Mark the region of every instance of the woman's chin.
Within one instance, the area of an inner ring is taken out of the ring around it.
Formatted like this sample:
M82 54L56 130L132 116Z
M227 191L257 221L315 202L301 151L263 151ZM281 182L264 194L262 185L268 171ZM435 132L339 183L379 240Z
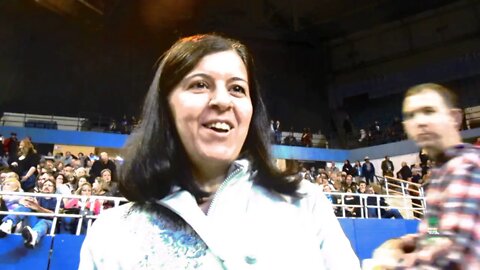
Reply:
M236 160L238 157L238 155L234 155L233 153L224 151L220 151L218 152L210 152L200 156L200 161L207 162L211 165L212 162L222 164L229 164Z

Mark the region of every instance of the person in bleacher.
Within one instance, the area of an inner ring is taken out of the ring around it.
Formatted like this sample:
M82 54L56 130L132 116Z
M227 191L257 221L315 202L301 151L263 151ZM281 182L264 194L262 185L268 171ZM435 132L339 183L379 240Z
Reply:
M353 269L359 269L359 263L326 198L318 186L307 181L301 181L296 173L283 174L276 169L269 153L269 132L266 111L256 83L252 59L242 43L213 34L187 37L179 40L164 54L146 98L141 123L129 138L118 184L123 195L133 202L102 212L88 232L80 254L80 269L212 269Z
M23 216L10 214L3 218L0 227L0 239L12 233L13 228L21 221L25 225L22 230L22 236L24 240L24 245L28 248L34 248L40 241L42 237L48 234L52 224L52 217ZM54 213L55 208L57 203L57 199L52 197L24 197L18 201L20 205L13 210L15 212L27 212L50 213ZM55 181L48 179L42 184L42 193L51 194L55 194Z
M110 196L121 197L121 195L118 189L118 185L117 183L112 181L112 173L109 169L105 169L101 171L101 175L100 177L104 180L105 184L105 187L107 191L105 195L103 196Z
M384 176L388 176L393 177L394 168L394 164L393 163L388 156L385 156L385 157L381 164L382 174Z
M387 218L403 219L403 217L398 209L390 207L390 205L386 202L384 197L377 198L376 196L367 196L366 201L368 216L370 218L378 218L380 213L381 218ZM369 194L375 194L375 189L371 186L367 187L365 182L361 182L360 185L359 192Z
M388 245L397 255L398 265L394 266L404 269L480 269L480 198L478 190L480 189L480 148L463 142L459 131L462 121L462 110L458 107L456 95L446 87L436 84L428 83L415 86L407 90L403 104L404 126L409 137L428 154L429 158L435 161L436 167L432 169L426 192L426 213L420 225L418 234L406 236L398 240L392 240Z
M358 218L362 217L361 204L360 198L358 195L354 194L356 192L351 189L353 188L346 188L344 193L347 193L343 198L345 217L353 217Z
M89 198L92 194L92 185L85 180L79 187L75 194L85 196L81 198L77 198L67 199L67 201L64 205L65 213L78 214L83 211L84 214L92 215L90 214L98 215L102 208L102 203L98 200L94 200ZM79 220L78 218L66 217L62 219L62 230L65 232L75 234ZM82 223L81 234L85 234L86 232L88 221L83 218Z
M21 185L18 179L18 177L13 176L9 176L5 178L1 184L1 189L2 191L11 192L21 192ZM19 201L21 197L22 196L14 195L2 195L4 196L0 196L0 201L4 204L7 211L12 211L19 206Z
M40 161L40 157L37 153L29 139L23 139L19 145L19 155L10 165L13 171L15 171L19 175L21 184L23 190L27 192L32 190L35 186L35 181L37 177L37 166Z
M367 155L364 159L365 162L362 165L362 170L361 168L362 173L361 173L364 178L368 186L371 183L373 183L375 175L375 168L373 164L374 163L371 163L368 156Z
M109 169L111 173L111 175L112 181L116 182L116 167L115 163L112 160L111 161L107 152L101 152L100 155L99 159L95 160L92 165L89 172L90 178L89 177L89 182L93 184L93 180L94 181L96 177L101 177L101 172L105 169Z

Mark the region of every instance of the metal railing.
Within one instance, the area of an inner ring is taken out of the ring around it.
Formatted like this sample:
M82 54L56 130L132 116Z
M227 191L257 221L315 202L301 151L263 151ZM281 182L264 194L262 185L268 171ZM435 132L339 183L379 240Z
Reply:
M110 202L111 207L116 207L129 200L122 197L92 196L69 195L37 193L10 192L0 191L0 196L13 196L21 198L24 197L37 197L56 198L56 203L55 210L51 213L26 212L6 211L0 211L0 215L14 215L27 216L48 217L53 219L50 231L50 235L55 235L59 223L59 219L66 218L73 218L78 220L76 231L76 235L80 234L85 221L87 225L86 228L89 229L92 223L98 216L94 213L95 202L99 201L102 206L100 213L103 211L103 206L106 202ZM389 198L403 198L402 196L394 195L364 194L354 193L346 193L326 192L323 194L335 196L341 200L332 203L332 207L338 207L342 209L343 217L346 217L346 207L356 207L360 208L361 214L359 218L371 218L368 214L367 208L376 208L377 214L377 218L381 218L381 209L392 208L391 206L380 206L380 198L388 199ZM77 199L90 202L90 207L86 209L86 203L83 203L78 214L65 213L66 209L62 208L62 200ZM343 203L346 196L358 196L360 203L352 205ZM407 204L402 207L395 206L398 210L413 211L414 209ZM367 197L376 197L376 205L367 205ZM410 199L414 198L424 200L424 198L406 195L405 198ZM425 208L418 208L423 212Z
M332 205L335 208L340 208L342 215L339 217L346 217L346 208L354 207L359 208L361 213L360 217L351 217L354 218L382 218L381 211L394 208L400 211L407 212L416 213L420 215L424 214L426 208L425 197L421 196L401 195L393 195L385 194L387 195L375 194L351 193L324 192L324 194L333 196L337 198L337 202L333 202ZM394 199L401 200L404 202L402 206L395 206L391 205L385 206L381 206L381 198L388 199ZM359 198L359 204L345 204L345 196L355 196ZM369 208L375 208L377 213L376 217L369 217L367 209ZM375 205L367 205L367 197L375 197ZM412 203L408 203L409 200L419 200L423 203L421 205L417 205ZM420 219L416 217L411 217L411 215L408 215L403 217L405 218Z
M100 211L103 211L103 205L107 202L111 202L113 203L112 207L116 207L120 205L121 202L128 202L128 200L122 197L92 196L70 195L40 193L10 192L0 191L1 198L5 195L19 197L33 197L56 198L56 203L55 210L51 213L26 212L6 211L0 211L0 215L15 215L26 216L49 217L53 218L52 226L50 229L50 235L54 235L57 229L58 219L67 217L79 219L76 230L76 235L80 234L84 222L87 222L87 229L91 226L93 220L97 218L97 215L93 214L96 200L102 204ZM62 202L66 199L77 199L90 202L90 208L86 208L86 203L83 203L79 210L79 214L70 214L63 212L68 209L61 208Z

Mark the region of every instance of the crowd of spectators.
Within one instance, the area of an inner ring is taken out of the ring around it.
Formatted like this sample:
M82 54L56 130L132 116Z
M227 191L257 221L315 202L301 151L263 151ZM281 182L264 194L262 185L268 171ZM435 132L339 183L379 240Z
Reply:
M59 202L62 213L89 215L98 215L102 210L113 206L113 202L109 200L93 199L91 195L121 197L115 178L116 164L111 160L106 152L101 152L98 157L91 152L88 156L81 153L74 155L69 152L56 154L52 156L39 156L31 146L29 154L37 156L29 161L28 165L23 171L18 169L26 154L21 151L14 155L11 150L3 153L0 169L0 183L1 191L8 192L28 192L42 194L80 195L83 197L73 198L65 198ZM52 226L53 218L48 217L12 214L1 216L0 231L0 239L14 232L21 232L26 247L32 248L36 246L44 235L48 233ZM26 212L53 213L57 204L57 198L46 196L39 197L9 194L0 197L0 210L11 212ZM76 233L79 218L59 218L56 227L58 233ZM18 149L22 150L28 139L20 141ZM81 233L85 233L87 222L81 223ZM23 185L30 178L34 178L33 185ZM31 175L25 177L21 176L26 169Z
M131 116L129 119L125 114L120 121L116 119L112 118L110 121L108 128L106 128L105 132L115 133L126 134L130 134L133 130L138 124L138 121L137 121L135 116Z
M46 194L81 195L81 198L64 199L59 203L63 213L77 214L84 210L93 215L98 215L103 209L113 207L112 202L92 199L90 195L105 196L120 196L115 178L116 165L104 151L97 156L92 153L88 155L81 153L74 155L69 151L40 157L36 152L29 138L19 141L13 132L10 137L2 140L0 175L0 190L10 192L29 192ZM341 168L337 167L335 162L329 162L325 168L301 167L300 174L303 179L318 184L332 203L335 213L338 217L403 218L399 210L389 206L383 197L372 196L382 192L373 163L366 156L363 162L345 160ZM2 216L0 227L0 238L14 232L21 232L27 247L35 247L43 236L47 234L52 225L52 218L15 215ZM387 155L381 163L382 176L393 176L414 183L423 183L428 179L429 169L432 165L424 153L420 152L419 156L420 162L409 166L403 161L401 168L395 168ZM6 195L0 198L1 210L12 212L28 212L53 213L57 203L55 197L42 197L38 198L15 195ZM57 224L58 232L65 233L76 233L79 218L61 218ZM278 141L280 121L272 122L272 139ZM85 233L87 223L83 222L81 228L81 233ZM24 185L30 178L34 178L33 185ZM24 160L28 160L28 164L20 165ZM30 154L35 158L26 158Z
M375 121L369 125L360 129L359 130L359 136L356 142L353 146L362 147L382 144L394 142L406 139L406 135L403 129L402 122L399 117L395 117L390 124L383 125L379 121ZM345 128L348 140L353 140L353 131L350 127L349 129ZM346 124L343 125L346 126Z
M271 120L270 124L271 144L294 146L313 147L321 147L328 148L328 142L325 141L314 144L313 139L313 134L310 128L304 128L300 137L298 139L295 135L295 131L293 127L290 127L288 134L282 139L282 131L280 127L280 120ZM321 135L320 131L318 135Z
M327 197L334 205L335 214L339 217L399 218L403 218L399 210L394 208L390 207L384 198L372 195L385 193L383 182L385 180L375 172L375 168L367 156L362 163L358 160L352 164L349 160L345 160L343 166L340 168L336 166L334 161L327 163L326 168L320 168L301 166L300 174L303 179L320 185L323 191L327 192ZM428 159L423 162L416 163L409 165L405 162L402 163L402 168L396 169L387 155L382 162L381 170L383 176L395 177L411 183L424 184L428 182L428 178L430 174L430 169L434 164ZM412 200L415 217L421 218L420 208L414 205L421 205L421 199L412 199ZM406 193L414 197L419 196L418 187L413 185ZM422 152L419 157L423 157ZM391 179L388 181L395 181Z

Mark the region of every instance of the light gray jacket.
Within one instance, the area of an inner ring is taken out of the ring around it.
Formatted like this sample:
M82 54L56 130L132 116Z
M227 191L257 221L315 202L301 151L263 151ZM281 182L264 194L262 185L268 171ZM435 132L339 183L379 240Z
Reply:
M347 269L360 269L359 262L333 212L331 205L318 186L308 182L302 182L299 192L303 194L302 198L294 198L273 192L253 183L248 161L240 160L235 162L233 170L218 190L206 215L199 208L195 199L189 192L179 189L157 203L179 215L190 228L179 229L186 235L198 235L203 242L204 251L200 252L199 244L185 245L184 237L166 239L157 237L158 232L163 233L167 230L170 234L175 235L168 227L154 230L142 228L149 223L153 223L152 214L144 211L132 211L132 204L105 211L89 231L82 248L80 269L173 269L174 266L165 264L170 256L180 258L175 269ZM173 251L164 247L182 247ZM151 246L155 248L141 248L141 246ZM156 250L168 250L160 254ZM184 254L196 254L185 258Z

